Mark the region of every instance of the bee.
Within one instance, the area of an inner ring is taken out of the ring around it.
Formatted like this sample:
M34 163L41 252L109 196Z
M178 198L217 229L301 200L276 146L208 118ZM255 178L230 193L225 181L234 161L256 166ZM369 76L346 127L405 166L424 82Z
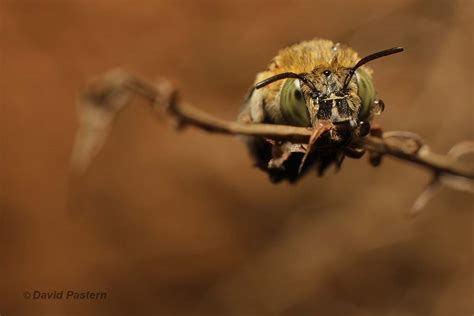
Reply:
M372 54L360 59L357 53L350 47L324 39L314 39L296 44L283 49L273 59L266 70L257 74L254 85L250 90L238 118L239 123L256 123L279 124L313 128L313 133L308 144L297 144L286 142L277 142L259 137L247 137L246 142L257 166L269 174L271 180L275 182L286 180L293 182L299 179L306 171L315 165L320 176L333 162L339 169L345 157L359 158L364 154L364 150L353 145L351 141L356 137L366 136L371 131L370 122L374 116L380 114L384 108L384 102L377 97L372 78L372 70L364 65L369 61L403 51L402 47L395 47Z

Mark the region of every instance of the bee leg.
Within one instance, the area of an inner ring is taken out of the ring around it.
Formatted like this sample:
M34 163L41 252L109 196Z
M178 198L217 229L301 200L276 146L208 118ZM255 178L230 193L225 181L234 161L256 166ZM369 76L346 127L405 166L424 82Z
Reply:
M342 153L340 153L337 158L335 162L336 170L337 173L340 169L344 160L346 155Z
M334 130L335 126L334 125L331 121L322 121L317 124L319 125L314 128L312 135L311 135L307 146L307 150L301 161L298 171L298 173L301 173L305 163L308 156L311 151L312 147L322 134L328 131L330 132Z
M371 130L371 126L369 122L362 121L364 122L360 122L358 129L358 136L363 137L367 136L370 132Z
M268 163L267 169L278 169L285 170L284 163L287 161L291 154L296 153L305 153L305 151L301 144L295 144L288 142L281 143L277 143L271 140L272 148L272 159Z
M346 156L353 159L360 159L365 153L365 149L361 148L363 147L352 145L354 144L349 144L348 146L344 148L343 152L344 156ZM363 137L367 136L370 132L371 130L371 126L369 122L363 121L357 125L356 135L359 137Z
M359 159L364 155L365 151L363 148L357 147L347 147L344 149L344 153L347 157L355 159Z

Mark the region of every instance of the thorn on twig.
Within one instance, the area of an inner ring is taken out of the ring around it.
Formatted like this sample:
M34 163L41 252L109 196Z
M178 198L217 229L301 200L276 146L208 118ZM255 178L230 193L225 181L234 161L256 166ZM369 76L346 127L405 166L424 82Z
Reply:
M441 187L441 183L439 182L439 178L438 176L434 176L433 180L428 184L422 192L417 198L411 208L409 215L414 216L419 214L420 212L426 205L439 191Z
M440 192L441 188L445 186L455 190L471 193L474 193L474 180L465 177L448 174L444 174L439 172L435 172L432 181L428 184L423 192L417 198L410 211L410 215L414 216L419 214L420 212L435 195ZM457 144L450 149L447 155L449 157L458 162L463 156L474 152L474 142L466 141Z

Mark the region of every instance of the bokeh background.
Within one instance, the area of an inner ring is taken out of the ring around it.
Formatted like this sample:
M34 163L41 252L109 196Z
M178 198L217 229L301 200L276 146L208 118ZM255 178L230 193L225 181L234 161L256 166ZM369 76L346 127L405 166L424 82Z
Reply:
M265 174L254 168L245 148L237 138L210 134L191 128L177 133L166 120L157 119L139 98L120 115L103 150L83 176L71 175L69 164L77 122L75 99L80 88L91 78L117 65L144 78L168 77L176 82L186 101L223 118L235 119L244 95L258 71L263 70L278 50L286 45L318 36L348 43L362 55L393 46L405 46L406 53L372 62L377 90L387 106L379 121L386 130L408 130L421 134L435 151L443 153L460 140L473 139L473 4L471 0L246 1L126 1L0 0L0 315L40 315L472 315L474 311L474 197L444 188L416 218L407 215L412 204L431 177L426 170L388 158L379 169L370 167L366 160L346 160L340 173L328 172L322 179L311 174L295 185L270 183ZM70 290L108 292L106 301L24 300L23 291Z

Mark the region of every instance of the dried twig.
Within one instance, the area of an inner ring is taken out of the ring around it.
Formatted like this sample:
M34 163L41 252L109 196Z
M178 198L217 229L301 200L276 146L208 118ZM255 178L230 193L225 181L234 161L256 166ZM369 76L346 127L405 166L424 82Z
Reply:
M179 100L176 92L168 81L164 80L158 84L154 85L130 75L120 70L115 70L94 81L84 90L79 99L81 121L73 157L73 163L77 169L84 169L100 148L104 142L111 124L115 116L128 102L132 95L139 95L149 100L156 109L167 109L168 113L174 117L180 126L194 126L207 131L224 134L257 136L264 137L268 139L289 141L295 143L308 143L312 134L312 129L292 126L265 124L245 124L223 120L213 116ZM435 180L429 190L434 192L434 186L438 186L439 179L446 175L459 178L469 182L474 179L474 169L469 166L458 161L458 155L453 154L443 155L433 153L416 134L405 132L386 132L381 137L367 136L354 140L370 152L398 158L404 161L416 164L432 171ZM428 197L422 195L415 205L418 209L426 203ZM463 149L463 153L474 150L472 143L468 149Z

